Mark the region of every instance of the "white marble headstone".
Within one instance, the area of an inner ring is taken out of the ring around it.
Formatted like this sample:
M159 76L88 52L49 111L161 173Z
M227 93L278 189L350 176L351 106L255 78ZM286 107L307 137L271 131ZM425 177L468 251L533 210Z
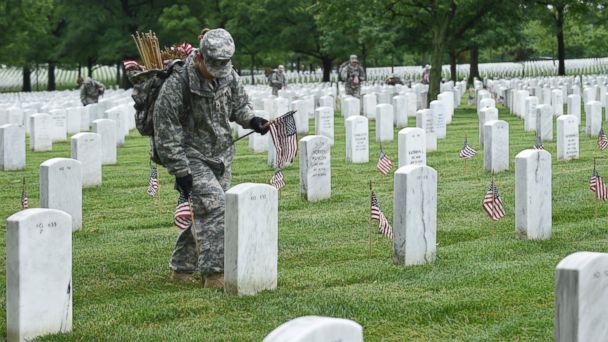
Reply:
M507 122L502 120L493 120L488 122L484 126L484 169L487 171L498 172L510 169L509 168L509 126Z
M78 133L71 137L71 158L81 161L82 177L82 183L83 187L90 187L97 186L102 184L102 166L101 161L102 157L101 144L101 136L96 133Z
M365 116L372 120L376 120L375 119L376 112L377 98L375 93L371 93L363 96L363 111Z
M47 114L40 113L38 114L33 114L30 118L30 149L36 152L47 151L52 151L52 141L50 133L51 129L51 117Z
M602 126L602 110L601 103L597 101L589 101L585 106L586 134L595 137L597 137Z
M536 129L537 135L539 135L542 141L552 141L553 135L553 109L550 105L546 104L542 104L537 106L536 113Z
M428 152L437 151L437 137L435 131L435 122L434 118L430 109L422 109L417 112L416 121L416 127L421 128L425 130L426 144L426 151Z
M407 110L406 97L401 95L397 95L399 96L394 96L392 100L392 104L394 112L394 125L399 128L407 127L408 118L407 114Z
M82 112L84 109L84 107L71 107L66 109L67 129L67 134L74 134L80 132L81 126Z
M426 165L426 134L424 130L420 128L405 128L398 132L398 159L399 167L407 165Z
M445 139L447 131L446 120L446 111L442 102L443 101L435 100L430 102L430 108L432 112L435 128L435 132L438 139Z
M72 330L72 224L70 215L60 210L35 208L21 211L7 218L6 237L6 299L7 341L12 342L30 341L36 337L54 333L68 332Z
M97 119L91 123L93 133L98 133L101 137L102 165L111 165L116 164L117 160L116 126L116 122L114 120L104 119Z
M549 152L542 150L529 149L521 152L515 157L515 217L516 233L517 237L523 239L544 240L551 238L552 220L552 185L551 156Z
M369 162L369 142L368 119L362 116L358 115L349 117L345 120L346 124L346 161L354 163L365 163Z
M40 207L45 208L61 210L71 215L72 219L72 231L80 230L82 226L82 177L81 162L74 159L66 158L55 158L44 161L40 166Z
M225 232L224 242L225 246L224 256L225 262L224 278L225 282L225 291L230 294L241 295L252 295L265 290L272 290L277 287L278 265L278 194L275 188L267 184L242 183L226 191Z
M484 127L485 123L486 123L493 120L498 120L498 110L494 107L486 107L488 108L483 108L479 113L479 137L480 145L482 145L483 147L484 141Z
M557 118L557 159L562 160L579 159L579 130L578 119L573 115L563 115Z
M66 111L63 109L54 109L49 111L49 113L51 116L51 127L50 132L51 138L53 142L61 141L65 141L67 138L67 132Z
M394 193L393 222L394 238L393 245L394 255L393 259L396 264L414 265L432 263L436 256L437 190L437 172L433 168L423 165L409 165L398 168L394 176Z
M318 107L315 112L315 131L316 135L321 135L327 137L330 141L330 143L333 147L334 141L334 111L332 107Z
M604 253L584 252L577 252L566 257L557 265L555 279L555 342L575 342L608 341L608 309L608 254Z
M300 140L299 144L300 162L300 192L307 201L316 201L330 198L331 194L331 147L329 139L324 136L315 135L308 136Z
M19 126L15 124L6 124L1 126L0 127L0 169L5 170L18 170L25 169L26 165L25 129L23 126Z
M573 115L578 118L579 125L581 122L581 99L580 95L574 94L570 95L568 95L567 102L567 114Z
M353 321L345 319L315 316L304 316L289 321L279 326L264 338L263 342L363 342L363 330L360 324Z
M376 142L389 142L394 140L394 129L393 131L394 117L393 106L389 104L378 104L376 107Z

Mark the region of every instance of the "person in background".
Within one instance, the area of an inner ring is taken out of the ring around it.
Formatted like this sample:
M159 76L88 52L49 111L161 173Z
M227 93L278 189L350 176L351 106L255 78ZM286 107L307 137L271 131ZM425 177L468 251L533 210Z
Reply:
M427 64L424 68L422 74L422 79L421 83L424 84L429 84L430 82L430 74L431 66Z
M273 70L273 72L270 78L270 85L272 88L272 94L276 96L278 96L278 91L287 87L287 80L285 74L285 69L283 65L279 65L277 69Z
M103 84L89 77L83 80L80 76L77 81L78 85L80 88L80 97L81 101L84 106L95 103L98 103L99 96L101 96L104 94L105 88Z
M345 82L345 86L346 94L353 96L360 99L361 82L365 81L366 77L364 69L359 65L358 61L357 56L353 54L349 57L349 62L340 68L340 73L341 79Z

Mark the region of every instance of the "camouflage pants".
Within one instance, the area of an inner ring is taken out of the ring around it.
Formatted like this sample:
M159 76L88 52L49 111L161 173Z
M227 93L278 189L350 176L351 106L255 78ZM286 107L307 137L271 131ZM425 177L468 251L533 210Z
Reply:
M192 272L199 271L204 275L224 272L224 229L225 191L229 190L231 179L231 171L229 166L222 174L213 170L205 163L196 159L190 159L190 167L193 178L193 192L192 197L194 216L194 227L195 235L200 247L199 255L197 260L196 246L192 230L192 225L187 229L181 232L177 239L174 251L170 261L170 268L178 272Z
M273 95L278 96L278 92L281 88L276 87L272 87L272 93Z
M350 95L357 98L360 98L360 87L353 87L347 83L345 86L346 95Z

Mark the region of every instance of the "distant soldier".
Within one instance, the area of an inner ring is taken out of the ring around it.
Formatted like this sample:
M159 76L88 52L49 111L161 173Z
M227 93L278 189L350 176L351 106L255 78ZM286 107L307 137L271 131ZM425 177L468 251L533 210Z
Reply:
M346 94L359 98L360 96L361 83L365 80L365 72L363 68L358 64L357 55L351 55L348 63L344 65L340 68L340 74L341 78L345 83Z
M392 74L385 79L385 84L388 85L395 85L399 84L402 85L405 83L401 80L402 79L394 74Z
M430 72L431 66L427 64L424 68L423 71L422 75L422 79L421 83L424 84L429 84L430 82Z
M105 89L103 84L89 77L83 80L80 76L77 81L77 82L80 87L80 97L81 101L84 106L98 102L99 96L103 95Z
M279 65L277 69L273 70L273 72L270 78L270 85L272 88L272 94L276 96L278 96L278 90L282 89L287 87L287 80L285 75L284 72L285 69L283 65Z

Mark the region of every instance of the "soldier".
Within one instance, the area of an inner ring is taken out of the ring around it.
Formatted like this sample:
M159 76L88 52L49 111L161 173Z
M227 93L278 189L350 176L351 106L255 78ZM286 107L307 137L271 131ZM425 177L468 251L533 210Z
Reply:
M273 70L273 72L270 78L270 85L272 88L272 94L276 96L278 96L278 90L282 89L287 87L287 81L284 72L285 69L283 65L279 65L277 69Z
M422 76L422 80L421 83L424 84L429 84L430 82L430 69L431 69L430 65L426 64L423 70Z
M77 81L77 82L80 87L80 98L83 105L86 106L90 104L97 103L99 96L103 95L105 89L103 84L89 77L83 80L80 76Z
M176 188L187 194L191 194L194 216L193 225L179 234L170 262L173 280L189 282L197 281L192 273L199 271L204 277L204 288L224 288L224 229L225 191L229 190L231 179L231 165L235 151L229 121L233 121L244 127L265 135L268 130L267 120L256 117L237 73L232 67L231 58L236 50L231 34L221 28L207 31L200 41L200 49L193 49L182 67L178 66L161 88L154 110L155 145L160 159L171 174L176 177Z
M385 79L385 84L388 85L394 85L398 84L402 85L405 83L401 80L402 79L394 74L392 74Z
M359 98L360 98L360 90L361 84L365 79L365 73L362 67L358 64L357 55L350 55L349 63L341 67L340 72L341 78L345 83L346 94Z

